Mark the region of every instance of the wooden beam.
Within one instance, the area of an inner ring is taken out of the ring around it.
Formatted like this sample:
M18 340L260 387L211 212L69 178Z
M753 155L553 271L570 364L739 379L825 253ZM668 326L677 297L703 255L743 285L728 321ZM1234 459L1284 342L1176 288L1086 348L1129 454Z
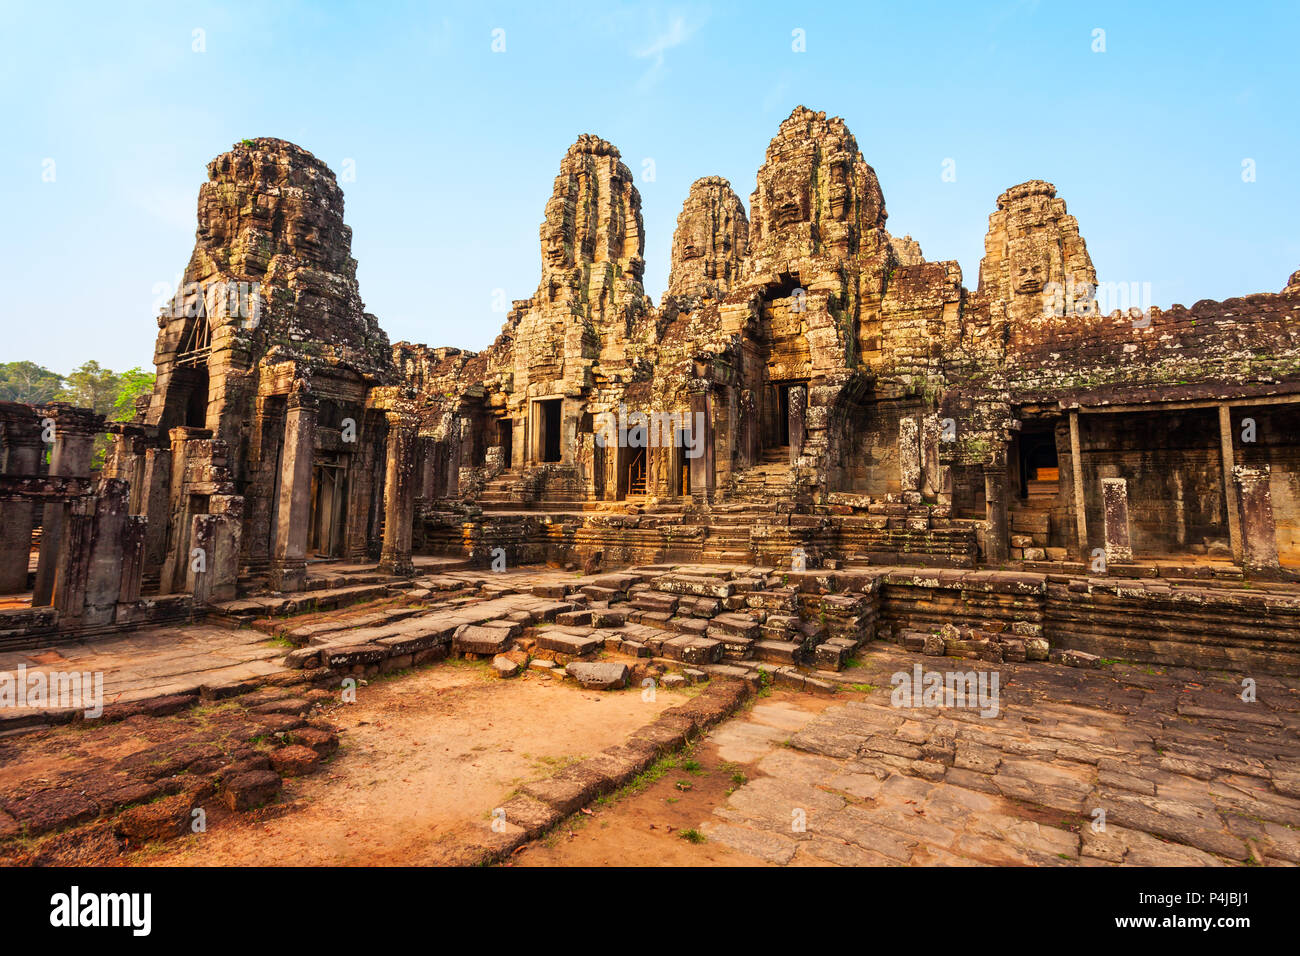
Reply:
M1300 394L1245 397L1228 400L1198 400L1096 405L1079 405L1078 411L1088 414L1158 412L1168 412L1188 410L1217 408L1225 405L1229 408L1290 404L1300 403Z
M1226 506L1231 549L1235 561L1240 564L1243 559L1243 549L1242 534L1236 486L1233 471L1235 461L1230 406L1226 402L1219 405L1220 442L1225 506Z

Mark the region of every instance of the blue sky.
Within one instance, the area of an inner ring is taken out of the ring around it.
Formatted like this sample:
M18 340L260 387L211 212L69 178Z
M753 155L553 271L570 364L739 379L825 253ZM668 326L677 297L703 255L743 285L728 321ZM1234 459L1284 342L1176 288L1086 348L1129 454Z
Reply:
M648 292L658 300L667 282L672 229L690 183L703 175L726 175L747 206L766 144L796 104L844 117L883 186L891 232L916 238L928 259L958 259L968 288L975 288L988 216L1003 189L1033 177L1052 181L1077 217L1102 281L1150 283L1157 306L1280 289L1300 263L1300 125L1294 120L1300 73L1292 44L1300 26L1297 4L1030 3L620 4L280 3L69 5L0 1L0 215L0 278L4 311L0 361L30 359L64 373L88 358L117 369L151 363L157 286L177 278L192 250L197 192L209 160L243 138L270 134L297 142L339 171L352 159L356 181L342 183L363 298L392 339L481 349L497 335L505 316L492 310L495 289L514 299L530 296L540 276L538 229L561 156L580 132L594 132L618 145L643 194ZM955 161L956 181L942 181L944 159ZM504 30L505 52L492 52L495 29ZM1105 52L1093 52L1096 29L1105 30ZM806 51L792 50L795 29L804 31ZM1246 159L1254 160L1255 182L1241 179ZM41 178L53 159L54 182Z

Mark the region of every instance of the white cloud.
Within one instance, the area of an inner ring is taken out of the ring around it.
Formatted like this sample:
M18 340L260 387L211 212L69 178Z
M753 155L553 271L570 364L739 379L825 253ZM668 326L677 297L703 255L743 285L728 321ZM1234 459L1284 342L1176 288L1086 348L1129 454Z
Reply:
M685 18L679 14L671 17L667 28L656 36L643 48L635 52L636 58L652 60L651 65L639 79L637 85L638 90L643 91L648 90L658 79L662 73L665 64L667 52L685 43L694 35L698 28L697 24L688 24Z

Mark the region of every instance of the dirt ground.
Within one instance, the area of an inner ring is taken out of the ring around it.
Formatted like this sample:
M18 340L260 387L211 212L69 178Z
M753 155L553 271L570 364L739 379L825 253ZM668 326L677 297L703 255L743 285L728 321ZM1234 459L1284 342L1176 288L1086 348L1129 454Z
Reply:
M135 865L432 865L448 860L459 832L484 822L515 787L617 743L684 697L661 691L655 701L644 701L638 689L598 693L533 674L505 682L489 675L484 665L450 662L359 687L356 704L340 704L324 715L340 728L341 749L317 775L286 780L282 803L263 816L230 818L211 830L133 854L122 861Z

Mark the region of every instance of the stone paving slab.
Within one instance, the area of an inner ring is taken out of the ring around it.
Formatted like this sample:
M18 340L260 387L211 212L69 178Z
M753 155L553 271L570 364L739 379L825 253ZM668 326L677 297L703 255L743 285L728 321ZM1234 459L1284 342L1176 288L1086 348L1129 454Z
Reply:
M835 701L819 712L766 702L718 727L710 736L722 759L754 765L758 773L699 827L709 839L773 863L788 865L1064 865L1214 866L1300 864L1300 800L1295 777L1300 761L1300 680L1260 678L1255 703L1240 701L1240 677L1181 670L1136 668L1081 672L1048 664L1001 665L997 716L957 707L894 707L890 699L894 674L912 674L918 658L890 645L871 645L851 679L876 688L863 699ZM977 669L978 662L926 661L926 668Z

